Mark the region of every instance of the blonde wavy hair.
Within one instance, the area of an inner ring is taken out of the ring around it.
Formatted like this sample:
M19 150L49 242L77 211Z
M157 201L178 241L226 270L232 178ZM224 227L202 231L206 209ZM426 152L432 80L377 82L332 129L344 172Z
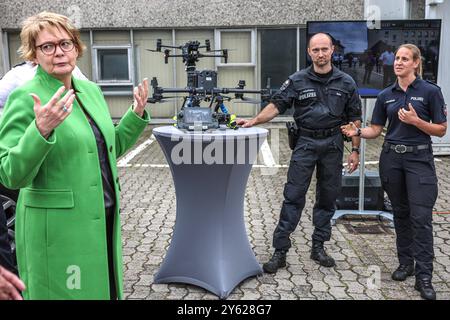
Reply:
M66 32L74 42L75 47L78 52L78 58L82 56L84 51L86 48L81 40L79 31L72 23L69 18L63 15L45 11L27 18L22 24L22 29L20 34L21 44L18 51L22 59L32 61L36 56L36 39L39 33L43 30L51 27L55 27Z

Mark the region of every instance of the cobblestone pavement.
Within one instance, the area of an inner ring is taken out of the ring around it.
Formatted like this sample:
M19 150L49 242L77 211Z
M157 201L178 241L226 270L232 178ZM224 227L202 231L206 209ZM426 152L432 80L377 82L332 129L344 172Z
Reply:
M339 221L333 229L332 238L326 245L328 252L335 258L337 265L331 269L320 267L309 258L312 231L311 216L315 194L314 179L307 195L307 202L298 227L291 237L293 246L287 255L287 267L274 275L264 275L247 279L237 286L228 298L232 300L247 299L389 299L420 299L418 292L414 290L414 276L402 283L391 280L390 274L397 266L394 231L383 221L368 217L364 219L346 218ZM120 168L122 226L124 266L124 290L126 299L219 299L214 295L199 287L183 284L154 284L153 278L160 266L169 246L175 220L175 194L171 174L159 145L155 140L129 161L129 166ZM264 168L254 167L248 181L244 207L245 222L249 239L257 259L262 264L269 259L273 251L271 244L273 231L278 219L290 156L284 124L273 124L264 126L270 130L269 140L276 162L282 165L274 175L263 173ZM439 299L450 299L450 189L450 157L436 157L437 174L439 179L439 196L435 206L434 223L435 257L433 282ZM366 169L376 169L382 138L367 141ZM380 234L358 234L350 231L360 226L379 226ZM149 140L152 127L148 127L137 145ZM278 136L280 142L279 154L271 144Z

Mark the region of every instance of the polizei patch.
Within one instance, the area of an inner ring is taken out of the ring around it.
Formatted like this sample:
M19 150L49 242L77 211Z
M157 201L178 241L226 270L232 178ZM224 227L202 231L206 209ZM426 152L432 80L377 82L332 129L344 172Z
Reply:
M302 100L310 98L314 98L317 97L317 93L316 92L314 89L309 89L311 90L306 90L302 91L299 95L298 100Z

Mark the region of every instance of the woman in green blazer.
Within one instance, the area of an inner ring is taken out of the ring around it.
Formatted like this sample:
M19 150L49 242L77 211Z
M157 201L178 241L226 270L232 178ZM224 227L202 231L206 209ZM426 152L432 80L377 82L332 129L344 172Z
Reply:
M36 75L33 79L12 92L5 106L0 123L0 183L11 189L21 189L16 211L16 239L19 273L26 286L23 296L28 299L114 299L123 297L121 234L121 225L119 215L119 194L120 188L115 160L133 146L149 121L149 117L144 109L148 94L147 80L134 89L134 103L117 126L113 125L105 100L99 87L91 81L73 79L72 74L77 58L81 56L84 48L78 31L65 16L43 12L26 20L21 31L21 52L24 59L33 61L39 65Z

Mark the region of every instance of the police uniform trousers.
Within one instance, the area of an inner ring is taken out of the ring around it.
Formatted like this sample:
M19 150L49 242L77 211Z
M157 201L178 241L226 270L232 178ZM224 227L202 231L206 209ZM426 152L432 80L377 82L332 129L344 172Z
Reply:
M432 212L437 196L438 188L433 155L431 147L423 150L416 149L412 152L398 153L385 143L380 156L380 175L383 187L391 201L394 218L394 222L396 234L396 241L399 263L405 265L412 265L416 262L416 278L431 278L433 269L433 260L434 256L433 243Z
M335 212L335 202L340 192L342 179L343 138L340 132L327 138L318 138L300 135L292 155L288 171L287 182L284 188L284 199L278 224L274 232L273 245L275 249L279 249L288 250L291 246L290 235L295 229L299 222L302 211L305 205L305 199L315 167L317 180L316 191L316 200L313 210L312 221L315 228L312 237L315 240L322 242L330 240L331 234L331 219Z

